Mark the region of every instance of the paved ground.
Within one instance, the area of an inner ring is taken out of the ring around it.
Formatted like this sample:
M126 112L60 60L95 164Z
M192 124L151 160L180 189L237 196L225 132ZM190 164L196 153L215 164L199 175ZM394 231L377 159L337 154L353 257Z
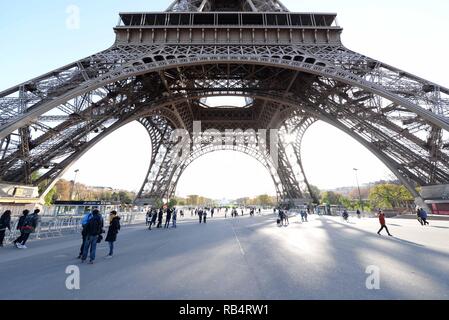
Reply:
M377 235L378 223L376 219L354 219L349 223L343 223L340 218L311 216L309 223L300 224L297 219L291 219L289 227L277 228L273 215L210 220L206 226L187 220L180 223L178 229L149 231L142 225L128 227L120 233L116 247L117 255L111 260L102 259L107 254L106 244L101 244L98 251L98 259L95 265L80 265L77 256L80 240L77 236L31 242L28 250L20 250L10 247L0 249L0 299L259 299L449 299L449 221L432 221L430 227L421 227L416 220L387 219L395 239ZM79 265L81 277L81 290L71 291L66 289L66 268L70 265ZM370 264L380 268L380 290L368 290L365 285L368 275L364 272Z

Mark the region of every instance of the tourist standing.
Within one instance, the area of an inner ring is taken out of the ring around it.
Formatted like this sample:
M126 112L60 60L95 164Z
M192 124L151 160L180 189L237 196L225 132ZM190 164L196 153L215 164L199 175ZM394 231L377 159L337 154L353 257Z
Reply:
M0 247L3 247L3 243L5 236L6 230L7 228L10 232L11 230L11 225L10 227L11 219L11 214L12 214L10 210L6 210L0 218Z
M174 207L172 221L173 221L172 223L172 227L175 228L177 228L177 209L175 208Z
M156 225L157 217L158 219L158 214L156 209L152 209L152 214L151 221L149 226L149 230L153 230L151 229L153 225Z
M199 222L201 225L203 217L201 216L203 216L203 212L201 208L200 211L199 209L197 213L199 217Z
M158 221L157 228L161 228L162 227L163 219L163 210L161 207L158 214Z
M103 227L104 225L103 220L98 209L92 211L92 216L86 226L86 233L87 237L83 252L82 261L80 262L85 263L90 250L90 259L89 264L93 264L96 257L96 249L99 237L103 232Z
M170 224L172 216L172 209L168 208L167 207L166 220L164 229L165 227L167 230L170 226Z
M392 236L389 231L387 225L386 227L385 215L382 210L379 210L378 216L381 227L381 228L378 232L379 236L383 229L387 229L386 230L389 236Z
M203 223L206 224L207 222L207 210L204 210L203 215Z
M105 241L109 243L109 253L107 257L105 258L112 258L114 253L114 244L117 240L117 233L118 235L120 228L121 230L120 222L121 218L118 215L116 211L112 211L110 215L110 224L108 230L107 236Z
M82 231L81 230L82 240L82 244L80 248L80 252L78 258L79 259L81 259L83 254L85 244L87 239L86 228L87 225L92 216L92 214L91 212L87 212L84 216L81 221Z

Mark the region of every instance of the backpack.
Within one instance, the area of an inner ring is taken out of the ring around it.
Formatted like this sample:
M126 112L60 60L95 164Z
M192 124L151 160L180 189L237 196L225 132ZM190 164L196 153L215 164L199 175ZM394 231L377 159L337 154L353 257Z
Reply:
M86 225L86 234L89 235L100 235L102 232L102 219L100 215L92 215L92 217L88 222Z
M34 233L37 223L37 216L36 216L32 214L25 217L23 224L22 228L21 226L21 231L25 233Z

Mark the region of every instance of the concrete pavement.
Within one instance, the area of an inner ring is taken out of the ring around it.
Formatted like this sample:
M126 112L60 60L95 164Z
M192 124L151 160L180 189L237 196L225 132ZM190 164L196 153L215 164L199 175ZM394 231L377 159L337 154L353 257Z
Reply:
M449 221L431 221L431 227L421 227L416 220L386 219L395 238L376 235L379 225L376 219L352 219L346 224L339 218L310 216L310 222L301 224L297 218L290 219L291 224L287 227L276 227L274 215L246 217L209 219L208 223L200 225L189 217L178 222L178 229L148 231L143 224L125 228L120 232L116 246L116 256L111 260L104 259L107 253L107 244L101 243L97 252L97 262L93 265L83 265L76 259L80 243L79 235L31 242L26 251L9 247L0 249L0 299L194 299L248 299L252 300L281 299L449 299ZM67 290L65 269L72 264L80 268L80 290ZM367 290L366 283L368 266L377 266L380 271L380 290Z

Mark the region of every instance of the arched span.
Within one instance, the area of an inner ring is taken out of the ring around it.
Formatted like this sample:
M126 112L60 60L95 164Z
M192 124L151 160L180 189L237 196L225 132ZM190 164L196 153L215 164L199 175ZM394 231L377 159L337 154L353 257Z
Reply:
M278 198L282 198L281 197L283 193L282 191L283 187L276 168L272 162L270 156L262 153L261 151L256 148L252 148L243 146L238 146L226 145L218 146L210 145L203 148L200 148L196 150L189 156L187 160L178 167L175 174L176 179L173 185L173 187L170 191L170 195L174 195L176 191L177 186L180 179L183 174L191 164L200 158L208 154L221 151L232 151L242 153L247 155L251 157L256 160L263 165L265 169L267 169L273 181L276 191Z
M313 106L309 106L307 109L307 113L313 116L314 118L322 120L342 130L363 145L385 164L412 193L413 195L418 196L414 185L404 176L398 171L397 164L383 155L368 142L357 135L351 130L343 124L334 118L332 118L314 110ZM58 175L53 178L50 187L54 184L57 178L65 173L68 167L80 158L97 143L101 141L105 137L116 130L130 122L146 116L152 113L146 110L138 114L136 114L126 119L116 123L110 127L104 132L85 145L81 151L69 157L59 164L59 168L63 168ZM304 107L298 106L297 102L287 98L283 98L282 100L268 98L261 96L259 98L282 103L301 112ZM166 101L160 106L165 106L174 103L174 101ZM154 109L158 109L155 105ZM181 100L186 98L180 98Z
M87 80L81 85L63 94L26 111L26 113L13 118L0 127L0 139L5 138L9 134L35 120L45 113L70 100L97 89L113 83L149 73L158 72L173 68L178 68L199 65L222 64L247 64L286 69L330 78L349 85L360 88L384 98L399 105L416 114L436 126L449 132L449 122L448 118L425 109L415 104L411 101L387 90L378 84L369 81L351 72L332 65L320 65L320 59L314 60L315 64L279 58L244 55L222 55L208 56L193 56L147 63L143 61L145 57L126 63L121 67L91 80ZM449 94L449 89L441 88L441 91Z

